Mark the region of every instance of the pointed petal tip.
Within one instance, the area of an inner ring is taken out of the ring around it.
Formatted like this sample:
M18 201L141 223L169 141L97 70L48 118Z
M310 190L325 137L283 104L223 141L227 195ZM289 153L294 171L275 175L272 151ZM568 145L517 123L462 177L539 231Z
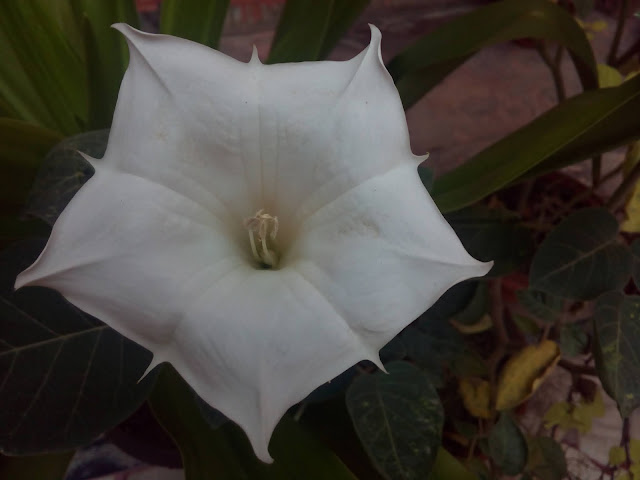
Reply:
M88 155L83 152L76 150L76 152L82 156L84 160L88 162L94 169L94 170L98 170L99 163L98 159L95 158Z
M28 270L25 270L18 275L14 283L14 290L17 290L25 286L28 286L29 282L29 280L25 274Z
M370 27L371 37L371 44L375 41L380 42L381 38L382 35L380 30L374 25L370 23L367 25Z
M152 359L144 373L140 377L137 382L138 384L146 378L146 377L153 369L165 361L159 356L160 355L155 354Z
M255 44L254 43L252 50L252 54L250 59L248 63L251 64L262 64L262 62L261 62L258 54L258 50Z

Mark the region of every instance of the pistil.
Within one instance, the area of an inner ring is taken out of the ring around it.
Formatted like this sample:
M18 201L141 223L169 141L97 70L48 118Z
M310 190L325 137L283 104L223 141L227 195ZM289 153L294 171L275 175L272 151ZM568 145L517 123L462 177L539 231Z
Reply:
M248 232L252 253L256 261L269 268L276 268L278 259L277 253L268 245L274 242L278 231L278 218L265 213L261 208L255 215L244 220L244 225Z

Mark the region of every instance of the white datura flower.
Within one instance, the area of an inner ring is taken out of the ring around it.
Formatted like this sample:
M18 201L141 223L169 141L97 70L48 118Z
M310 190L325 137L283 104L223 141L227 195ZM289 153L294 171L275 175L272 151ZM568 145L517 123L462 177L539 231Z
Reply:
M128 40L131 61L122 83L104 159L87 158L96 171L57 219L47 245L37 261L17 277L16 288L33 284L56 289L72 303L154 353L150 368L169 361L200 396L243 428L259 458L269 463L268 441L277 423L288 408L359 361L370 360L381 368L378 350L427 309L450 287L465 279L485 275L492 264L477 261L468 254L427 193L416 171L421 158L412 154L405 116L396 88L381 59L379 30L373 27L370 45L350 61L262 65L256 54L245 64L197 43L164 35L151 35L121 24L115 26Z

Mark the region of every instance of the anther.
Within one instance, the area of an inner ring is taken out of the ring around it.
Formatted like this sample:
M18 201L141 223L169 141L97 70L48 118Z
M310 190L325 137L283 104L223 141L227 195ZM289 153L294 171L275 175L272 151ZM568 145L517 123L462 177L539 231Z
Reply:
M255 215L244 220L244 225L247 229L249 234L249 239L253 256L257 261L266 266L273 268L277 266L278 257L274 250L269 247L269 243L275 240L278 230L279 223L277 217L266 214L262 208ZM258 238L256 243L255 234Z

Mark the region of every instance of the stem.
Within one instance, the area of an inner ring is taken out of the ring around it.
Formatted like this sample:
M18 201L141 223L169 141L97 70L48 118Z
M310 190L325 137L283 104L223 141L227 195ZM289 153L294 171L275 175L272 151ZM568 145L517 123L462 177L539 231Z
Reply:
M559 46L553 59L550 56L544 44L543 44L537 48L539 54L544 62L548 67L552 75L558 103L563 102L566 98L566 92L560 66L563 48Z
M504 324L503 304L502 297L502 290L501 279L499 278L491 282L489 290L489 294L491 301L491 315L496 335L496 339L499 344L504 346L509 343L509 338L506 330Z
M575 364L563 359L561 359L557 365L561 367L573 374L586 375L594 376L596 373L595 368L587 365L579 365Z
M636 54L636 53L640 52L640 39L638 39L621 55L612 63L612 67L618 67L624 64Z
M592 186L594 189L598 187L601 181L602 157L602 155L597 155L591 159L591 166Z
M611 212L615 212L624 202L628 194L633 188L640 178L640 162L638 162L632 169L627 176L613 193L606 205Z
M612 65L615 61L617 53L624 29L627 17L628 4L628 0L622 0L621 3L615 33L607 59L607 64Z

